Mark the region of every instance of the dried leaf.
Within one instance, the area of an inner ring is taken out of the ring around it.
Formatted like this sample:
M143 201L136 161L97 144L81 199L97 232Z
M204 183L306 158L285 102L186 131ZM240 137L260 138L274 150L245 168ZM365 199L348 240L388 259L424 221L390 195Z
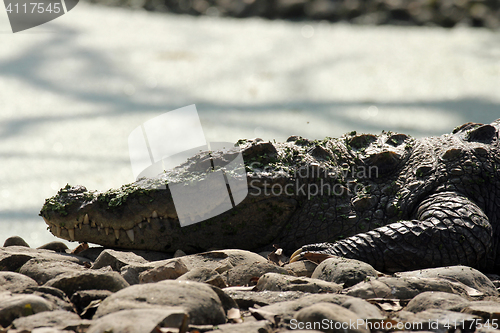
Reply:
M400 299L393 299L375 298L374 298L366 300L370 303L377 306L381 309L388 312L394 311L398 311L402 309L403 309L403 307L400 303Z
M88 244L85 242L81 242L76 248L71 251L72 254L77 254L89 248Z

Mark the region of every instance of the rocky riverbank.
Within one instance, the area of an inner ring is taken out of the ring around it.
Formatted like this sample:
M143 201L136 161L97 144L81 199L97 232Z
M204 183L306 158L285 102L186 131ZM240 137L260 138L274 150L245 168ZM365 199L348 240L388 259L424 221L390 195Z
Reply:
M500 277L493 275L486 276L477 270L463 266L445 267L386 275L376 271L369 265L358 261L339 258L328 259L319 265L305 261L280 266L273 263L281 258L270 261L262 255L242 250L222 250L190 255L140 251L121 251L97 247L77 250L78 254L71 254L64 244L55 242L38 249L29 248L20 238L10 238L0 250L0 327L0 332L32 332L37 333L60 332L135 332L139 333L162 332L211 332L254 333L296 331L348 332L353 333L388 332L397 329L408 331L452 332L456 329L466 332L491 332L500 325L500 300L497 289Z
M411 25L420 25L450 27L462 25L495 29L500 27L500 2L496 0L87 0L94 3L135 8L141 8L151 11L171 12L182 14L239 17L249 17L258 16L271 19L295 19L339 21L347 21L352 23L377 25L386 24Z

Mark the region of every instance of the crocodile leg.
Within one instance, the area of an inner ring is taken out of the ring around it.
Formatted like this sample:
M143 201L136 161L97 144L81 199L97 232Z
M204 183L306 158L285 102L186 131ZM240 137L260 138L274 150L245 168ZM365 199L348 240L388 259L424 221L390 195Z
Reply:
M431 195L424 200L417 209L415 220L401 221L394 223L332 243L321 243L304 246L293 254L291 262L306 258L325 258L325 255L334 255L363 261L372 265L375 269L388 272L459 264L475 266L483 259L492 245L492 228L487 216L477 205L465 197L454 192L444 192Z

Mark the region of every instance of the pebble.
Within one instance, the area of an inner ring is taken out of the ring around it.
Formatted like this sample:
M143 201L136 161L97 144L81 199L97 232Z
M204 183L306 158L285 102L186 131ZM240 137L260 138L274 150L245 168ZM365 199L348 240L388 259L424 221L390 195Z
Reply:
M34 287L38 287L37 282L31 278L25 275L13 272L8 272L0 271L0 286L5 290L11 291L12 293L21 292L26 289Z
M226 323L226 316L220 299L216 293L206 284L197 282L185 281L166 280L161 282L134 285L117 292L105 299L99 307L94 317L100 318L108 314L127 309L133 309L140 308L149 309L157 307L162 308L176 306L180 306L186 310L189 315L191 323L196 324L210 324L214 325Z
M463 297L451 293L443 292L437 292L430 291L424 292L416 296L409 302L405 308L405 310L415 313L420 312L431 309L438 309L455 311L460 312L469 305L470 301Z
M93 321L93 322L86 333L120 332L135 333L147 333L154 332L155 327L165 327L178 329L179 331L184 332L189 324L189 317L185 310L181 308L170 307L172 308L144 309L136 309L124 310L112 313Z
M446 279L437 278L397 277L381 277L379 278L372 278L367 281L361 282L345 290L346 295L358 297L365 299L377 298L400 299L411 299L421 293L427 291L439 291L468 296L466 286L459 282L453 282Z
M470 288L468 292L470 296L481 296L485 295L490 296L498 296L498 292L494 284L486 275L475 269L465 266L451 266L449 267L443 267L398 273L397 276L405 278L406 277L431 278L439 278L448 280L454 282L459 282Z
M323 261L314 271L311 277L314 278L345 285L343 287L350 287L367 279L367 277L377 277L379 274L371 265L357 260L338 257L334 257Z
M66 253L66 249L67 251L68 249L67 245L59 241L55 241L48 243L41 246L36 249L42 249L51 250L57 252Z
M310 293L336 293L342 291L342 285L331 282L327 282L322 280L304 277L298 277L290 276L274 273L268 273L262 276L261 276L256 286L256 290L262 291L266 290L273 291L300 291Z
M9 333L31 332L40 333L102 332L106 331L151 332L220 332L251 333L300 331L309 327L308 331L337 332L334 324L357 320L361 324L341 332L367 333L370 328L365 325L384 321L426 323L420 330L429 330L437 333L446 332L446 321L470 323L495 319L500 321L500 300L494 282L500 278L494 275L486 276L477 270L464 266L445 267L383 275L362 262L340 258L330 258L319 265L309 262L299 262L279 267L258 254L241 250L220 250L172 258L170 254L142 251L125 251L97 248L89 248L76 255L14 245L0 248L0 264L4 267L0 274L0 326L10 328ZM325 319L334 327L319 327L313 324ZM478 327L478 333L492 333L492 327Z
M7 238L4 243L3 247L16 246L30 247L26 241L22 238L18 236L13 236L8 238Z
M117 272L94 270L89 269L82 272L70 272L59 275L45 283L44 286L47 286L57 288L65 292L70 298L76 291L97 289L102 290L108 290L112 292L116 292L129 286L129 285Z
M74 272L85 271L87 268L83 265L77 263L64 261L60 261L48 259L40 259L34 258L27 261L19 270L20 273L31 278L41 285L45 284L45 283L61 274L67 273L71 271Z
M49 327L63 330L69 326L73 326L77 327L88 323L87 321L82 319L75 313L67 311L61 310L56 310L54 311L46 311L31 315L32 316L22 317L14 320L12 324L14 328L21 330L31 331L37 328L45 327Z

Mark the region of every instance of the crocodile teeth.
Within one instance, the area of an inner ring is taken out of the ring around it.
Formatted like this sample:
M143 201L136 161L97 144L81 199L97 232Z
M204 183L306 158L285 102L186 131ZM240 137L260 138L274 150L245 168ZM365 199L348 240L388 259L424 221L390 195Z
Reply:
M83 222L83 224L88 224L90 223L88 214L85 214Z
M147 218L147 222L150 223L151 223L151 218Z
M76 240L75 239L75 232L74 228L70 228L72 229L68 229L69 236L72 241Z
M158 215L156 211L153 211L152 216L150 217L154 218L158 218Z
M103 230L105 230L105 234L108 235L109 235L109 228L107 227Z
M81 230L82 228L82 224L80 224L82 223L78 224L79 229Z
M126 230L126 233L131 242L134 242L134 233L133 229L128 229L130 230Z
M102 228L104 228L104 226L102 222L100 226Z
M138 227L141 229L144 225L144 223L142 222L138 224Z
M91 227L97 227L96 223L93 221L92 220Z
M119 229L114 229L115 238L118 240L119 238Z
M61 235L61 230L60 226L56 226L56 233L57 237L60 237Z

